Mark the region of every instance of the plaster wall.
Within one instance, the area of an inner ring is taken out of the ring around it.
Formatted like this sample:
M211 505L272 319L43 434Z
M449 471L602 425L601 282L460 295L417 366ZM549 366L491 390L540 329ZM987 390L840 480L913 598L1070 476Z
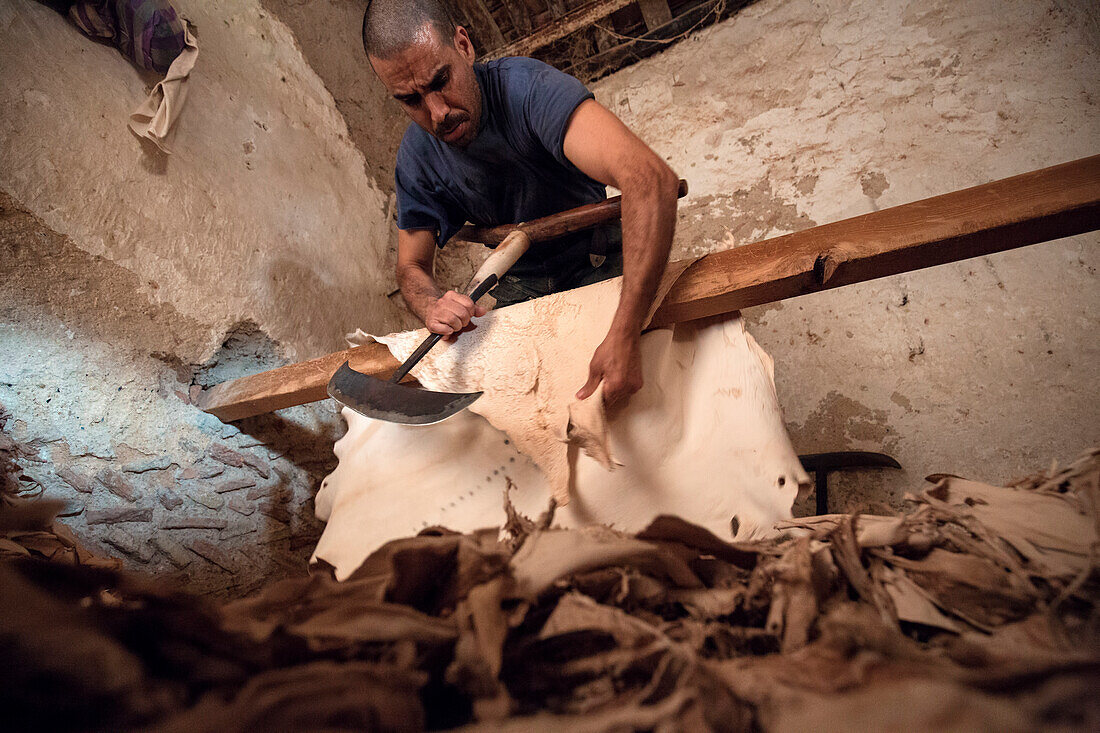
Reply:
M201 51L168 157L140 144L125 123L156 78L141 75L116 50L87 41L64 17L31 0L6 0L0 4L0 450L15 455L25 492L68 501L65 521L92 547L156 572L179 572L199 588L226 594L242 594L271 576L302 571L318 530L312 507L313 489L334 461L330 447L342 425L330 405L313 405L227 426L189 404L199 386L340 348L345 331L366 324L383 331L398 325L402 312L385 297L392 276L380 263L391 236L389 196L377 187L328 90L302 55L290 31L255 0L175 1L176 8L195 25Z
M0 141L0 186L51 227L89 253L104 257L140 275L140 288L153 302L168 302L193 319L226 328L243 318L251 319L300 359L334 349L350 325L383 324L398 314L383 292L390 273L382 270L380 255L389 242L388 198L370 178L330 93L302 56L289 29L253 0L181 1L176 6L196 27L201 54L189 84L189 97L166 156L141 145L125 126L129 113L142 101L149 82L113 48L90 42L61 16L30 0L11 0L0 7Z
M364 0L312 0L304 3L299 0L263 0L262 4L291 30L306 60L322 80L333 97L337 108L346 121L351 139L364 155L368 174L374 178L380 190L390 195L394 190L393 165L399 143L409 121L370 68L362 43L361 27L365 4Z
M681 205L674 257L694 256L924 198L1100 152L1100 35L1092 3L1042 0L759 1L739 14L595 85L595 94L690 181L691 193ZM778 390L796 449L803 453L847 449L885 450L900 460L905 472L867 472L834 478L834 508L895 504L930 471L952 472L993 481L1008 480L1052 459L1068 460L1100 441L1099 247L1096 233L799 298L746 312L750 330L775 360Z
M290 28L304 56L332 94L337 108L346 121L351 139L364 154L367 171L381 190L390 196L390 208L395 222L394 163L399 143L410 121L371 70L362 45L361 28L364 5L363 0L315 0L305 3L294 0L263 0L264 7L272 12ZM464 288L488 252L486 248L450 246L436 258L435 275L440 283L456 289ZM389 244L377 261L390 285L386 291L398 312L397 318L390 325L393 329L417 327L418 323L405 309L394 278L397 231L395 225L390 228Z

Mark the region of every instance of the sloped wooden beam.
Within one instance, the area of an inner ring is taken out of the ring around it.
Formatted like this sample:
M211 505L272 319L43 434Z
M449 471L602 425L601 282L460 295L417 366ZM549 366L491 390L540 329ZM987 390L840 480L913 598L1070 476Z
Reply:
M306 361L225 382L205 390L194 403L202 410L214 415L224 422L230 422L294 406L327 399L327 382L346 360L358 371L371 374L392 373L399 364L384 346L376 343L365 346L351 348Z
M533 242L546 241L609 221L617 221L621 216L621 196L614 196L597 203L583 205L557 215L523 223L488 227L469 225L464 226L449 240L448 244L475 245L473 244L497 246L514 230L519 229L527 233ZM677 195L680 199L687 195L688 185L686 180L680 179Z
M654 327L712 316L822 290L971 258L1100 229L1100 155L969 188L701 257L680 274L655 314ZM358 371L386 377L398 364L385 347L374 343L225 383L205 391L197 401L199 407L223 420L230 421L324 398L328 378L347 358Z
M651 326L657 327L739 310L805 294L989 254L1100 229L1100 155L1087 158L793 233L699 258L681 274L656 313Z

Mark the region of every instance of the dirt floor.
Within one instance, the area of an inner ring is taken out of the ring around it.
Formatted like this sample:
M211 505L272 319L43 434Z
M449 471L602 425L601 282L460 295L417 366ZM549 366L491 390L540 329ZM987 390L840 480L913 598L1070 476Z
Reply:
M388 194L376 186L335 102L302 54L290 30L255 0L173 3L195 28L201 52L167 157L143 147L125 125L152 81L112 48L88 41L62 16L31 0L0 3L0 219L0 404L10 417L3 431L27 459L25 489L68 502L66 522L96 551L119 554L133 567L188 577L198 590L239 595L270 577L302 572L319 530L312 509L313 490L335 462L331 445L343 427L332 405L317 405L227 426L189 404L202 386L341 348L344 333L368 320L382 330L401 321L401 312L387 296L390 267L382 264L392 237Z

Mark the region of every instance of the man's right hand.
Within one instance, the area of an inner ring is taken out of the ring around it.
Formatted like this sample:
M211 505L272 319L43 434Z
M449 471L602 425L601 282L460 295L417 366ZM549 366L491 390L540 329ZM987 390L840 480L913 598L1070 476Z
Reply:
M433 264L436 248L434 231L422 230L398 230L397 282L408 307L425 325L431 332L441 335L447 341L453 341L460 332L472 329L471 318L486 315L486 308L478 307L468 296L455 291L441 292L433 277Z
M467 296L452 290L445 293L429 306L425 315L424 322L429 331L442 335L445 341L453 341L459 333L470 330L476 326L471 323L471 318L484 316L487 312L485 308L477 305Z

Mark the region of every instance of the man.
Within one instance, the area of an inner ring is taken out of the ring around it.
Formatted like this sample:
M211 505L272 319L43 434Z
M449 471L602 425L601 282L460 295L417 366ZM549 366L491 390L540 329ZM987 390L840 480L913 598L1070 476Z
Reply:
M623 274L623 288L611 328L591 359L588 379L576 396L585 400L602 381L605 403L612 406L642 388L639 338L669 254L675 223L678 178L662 160L593 97L579 81L531 58L509 58L478 65L467 30L455 24L440 0L374 0L368 5L363 24L363 43L375 73L412 120L398 151L395 176L398 207L398 283L408 306L431 331L450 338L471 327L470 319L485 313L466 296L454 291L442 292L432 277L434 254L467 220L480 225L518 223L605 198L605 183L622 191L621 245L617 233L589 232L534 245L492 292L501 306ZM604 252L608 261L595 268Z

